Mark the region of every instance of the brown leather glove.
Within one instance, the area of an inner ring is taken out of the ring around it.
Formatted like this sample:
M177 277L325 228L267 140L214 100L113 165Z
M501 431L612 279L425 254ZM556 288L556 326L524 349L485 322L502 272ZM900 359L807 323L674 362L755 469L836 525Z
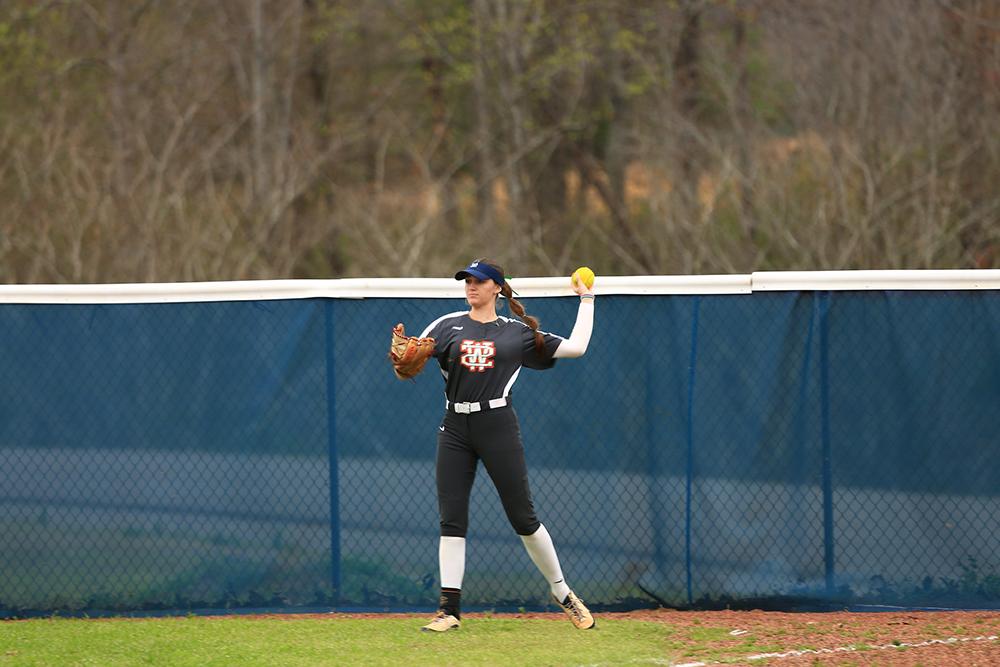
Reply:
M434 354L435 340L430 337L419 338L405 335L404 324L400 323L393 328L389 356L392 363L394 372L399 379L411 379L421 372L428 359Z

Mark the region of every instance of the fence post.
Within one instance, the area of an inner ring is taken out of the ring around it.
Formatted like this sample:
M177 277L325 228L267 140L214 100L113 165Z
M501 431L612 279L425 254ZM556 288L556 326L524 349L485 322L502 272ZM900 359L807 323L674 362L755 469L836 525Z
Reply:
M691 549L691 512L692 498L694 442L694 406L695 372L697 357L698 326L700 303L700 297L695 295L693 305L691 348L689 367L687 430L687 454L685 508L685 559L687 596L689 605L693 604L693 595Z
M338 604L341 599L341 557L340 542L338 457L336 448L335 389L334 341L333 324L333 299L328 298L324 300L324 346L326 365L326 377L329 483L330 523L331 582L334 605Z
M662 404L662 398L652 390L654 379L650 363L645 363L645 402L647 465L646 475L647 483L647 490L650 495L652 537L653 541L653 559L657 574L661 576L664 571L664 535L661 526L670 513L663 511L661 487L663 478L660 451L663 441L658 430L661 419L658 409Z
M819 319L820 389L820 415L822 458L823 523L824 531L824 557L826 593L833 596L835 585L835 566L832 482L832 458L830 428L829 367L829 320L828 315L830 304L831 292L817 292L817 302Z

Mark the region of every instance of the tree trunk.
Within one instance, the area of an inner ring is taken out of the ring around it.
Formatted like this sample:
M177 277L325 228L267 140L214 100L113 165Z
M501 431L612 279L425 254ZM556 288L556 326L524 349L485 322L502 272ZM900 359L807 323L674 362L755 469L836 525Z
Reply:
M483 33L491 23L487 7L487 0L474 0L475 38L474 89L476 101L476 193L477 225L480 230L488 233L493 227L495 220L495 209L493 187L496 176L492 145L493 121L488 103L490 95L487 80L487 66L488 60Z
M677 106L682 117L691 126L696 125L699 118L701 89L700 63L702 6L700 0L686 0L682 4L682 27L679 44L674 59ZM697 189L697 179L700 165L699 150L691 129L683 128L680 137L680 164L685 183L694 193Z

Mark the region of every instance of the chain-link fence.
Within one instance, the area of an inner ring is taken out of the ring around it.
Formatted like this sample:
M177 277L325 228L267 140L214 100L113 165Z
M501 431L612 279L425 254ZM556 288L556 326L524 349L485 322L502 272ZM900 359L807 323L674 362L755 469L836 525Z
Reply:
M897 605L985 607L1000 601L1000 292L795 292L724 296L600 296L594 335L586 357L559 361L553 371L523 371L511 395L521 422L536 509L555 541L569 584L594 607L745 604L789 607L819 601ZM444 401L441 375L431 366L414 382L396 381L386 360L389 328L400 320L412 331L463 305L459 300L370 298L119 305L2 305L0 321L0 615L37 611L300 607L433 608L437 598L437 507L434 486L435 441ZM464 599L468 607L537 607L546 604L547 588L510 527L489 478L481 471L473 490ZM575 298L526 299L545 329L568 335L575 318Z

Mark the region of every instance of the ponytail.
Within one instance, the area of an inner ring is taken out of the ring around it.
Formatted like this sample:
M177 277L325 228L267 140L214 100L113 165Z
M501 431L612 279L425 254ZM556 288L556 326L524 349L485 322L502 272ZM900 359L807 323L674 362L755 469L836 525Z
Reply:
M534 333L534 338L536 351L544 358L550 357L546 349L544 336L538 331L539 321L537 318L526 314L524 307L513 295L513 291L508 282L504 279L500 294L507 299L511 312L523 321ZM474 260L479 263L488 265L498 272L501 277L506 275L502 267L498 265L495 261L484 258Z
M510 310L534 331L535 348L542 355L547 356L543 336L538 330L539 322L537 318L527 315L523 305L514 297L509 283L505 282L501 288L501 295L505 297L509 303Z

